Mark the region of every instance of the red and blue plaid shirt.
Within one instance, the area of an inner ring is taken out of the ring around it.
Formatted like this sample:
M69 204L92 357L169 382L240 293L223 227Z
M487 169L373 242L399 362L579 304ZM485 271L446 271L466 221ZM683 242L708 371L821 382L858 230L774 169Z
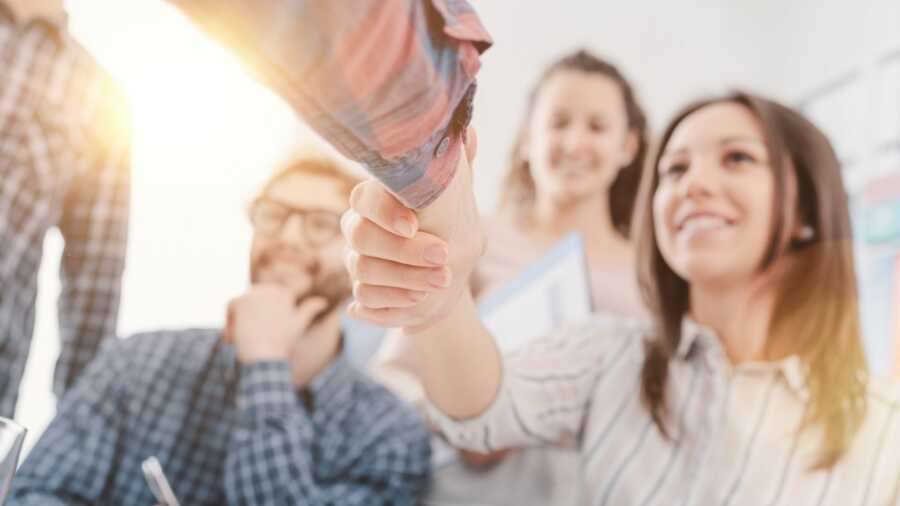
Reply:
M460 152L459 145L470 118L476 73L480 67L480 54L493 42L466 0L170 0L198 25L237 52L264 82L282 95L310 126L349 158L360 162L410 207L418 210L433 201L452 179Z

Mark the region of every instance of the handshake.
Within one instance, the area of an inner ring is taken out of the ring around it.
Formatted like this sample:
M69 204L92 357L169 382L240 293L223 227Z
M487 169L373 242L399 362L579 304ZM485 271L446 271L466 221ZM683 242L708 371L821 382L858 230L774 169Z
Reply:
M441 324L451 324L452 316L462 306L472 305L469 290L469 277L483 252L485 241L473 193L472 163L475 155L477 140L473 129L469 127L465 144L465 157L460 155L453 181L436 201L418 214L404 206L379 182L372 180L359 184L351 194L350 209L342 216L341 227L348 244L345 254L345 264L352 280L355 301L348 310L351 316L385 327L401 327L407 334L416 335Z

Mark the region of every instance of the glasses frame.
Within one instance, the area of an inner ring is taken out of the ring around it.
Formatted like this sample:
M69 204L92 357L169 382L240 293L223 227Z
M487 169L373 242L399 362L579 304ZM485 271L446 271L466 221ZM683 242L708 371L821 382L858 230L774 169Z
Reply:
M341 234L340 225L341 214L336 212L323 209L306 209L290 206L271 198L261 196L254 200L248 209L248 217L253 229L265 234L272 235L280 232L293 216L301 216L301 228L303 237L311 246L322 246ZM257 215L259 207L264 204L277 206L285 211L285 215L276 225L268 226L261 224ZM310 216L327 216L334 219L335 226L330 235L319 237L310 233Z

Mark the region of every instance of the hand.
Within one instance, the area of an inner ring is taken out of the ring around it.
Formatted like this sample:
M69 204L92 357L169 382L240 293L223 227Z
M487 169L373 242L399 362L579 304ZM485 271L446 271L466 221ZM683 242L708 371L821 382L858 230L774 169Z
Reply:
M297 306L294 293L279 285L271 284L252 285L246 293L231 301L228 307L227 322L223 337L225 341L234 344L240 363L289 360L296 342L306 331L313 319L326 308L327 302L323 297L310 297L305 299Z
M316 320L301 337L295 340L291 353L292 372L294 384L298 387L302 387L319 374L339 353L341 342L341 332L340 323L344 308L339 305L331 309L328 313Z
M460 156L454 179L438 199L417 215L403 205L378 182L369 180L357 186L351 196L351 207L342 218L342 230L348 242L345 262L352 279L356 301L350 308L350 315L387 327L403 327L407 333L414 334L424 331L447 318L469 286L469 277L484 248L484 239L473 193L471 163L475 156L476 140L474 129L468 129L465 156Z

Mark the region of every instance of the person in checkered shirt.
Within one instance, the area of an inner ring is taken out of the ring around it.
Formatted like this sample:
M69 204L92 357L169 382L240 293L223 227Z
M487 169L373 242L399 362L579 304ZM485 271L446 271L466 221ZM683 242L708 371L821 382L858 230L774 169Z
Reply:
M101 504L129 505L150 504L156 499L142 476L141 463L150 456L157 457L181 505L262 504L411 505L417 502L428 484L430 456L429 435L423 421L412 410L350 364L342 352L341 316L351 291L343 260L344 241L340 233L340 219L355 181L324 160L301 160L273 177L249 209L254 231L250 262L251 286L228 305L225 329L190 329L153 332L121 340L112 340L62 401L57 415L17 473L10 496L10 505Z
M115 334L127 239L130 181L130 120L127 104L116 84L66 32L62 0L0 0L0 416L13 417L34 328L38 273L42 259L44 237L50 228L58 228L65 242L60 272L61 288L58 304L61 349L54 374L53 391L59 397L67 390L96 353L104 339Z

